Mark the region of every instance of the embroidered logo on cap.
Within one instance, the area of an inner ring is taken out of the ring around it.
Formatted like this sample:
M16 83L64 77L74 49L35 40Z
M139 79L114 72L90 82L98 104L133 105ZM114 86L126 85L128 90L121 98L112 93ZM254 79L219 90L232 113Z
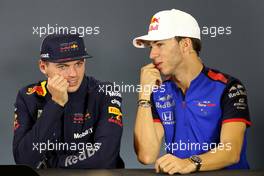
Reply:
M60 52L66 52L75 51L79 49L78 43L74 41L75 42L64 43L60 44Z
M149 32L154 30L158 30L159 26L159 22L160 18L152 17L149 28Z
M49 58L49 53L45 53L47 54L41 54L40 57L43 58Z

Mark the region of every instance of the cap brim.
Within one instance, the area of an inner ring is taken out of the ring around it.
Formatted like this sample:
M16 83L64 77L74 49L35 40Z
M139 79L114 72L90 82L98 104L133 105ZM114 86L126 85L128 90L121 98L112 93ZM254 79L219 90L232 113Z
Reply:
M138 37L137 37L133 39L133 45L137 48L143 48L147 47L146 43L152 41L156 41L168 39L174 37L174 35L170 36L172 35L151 35L147 34L149 35L145 35Z
M92 56L88 54L87 55L75 57L66 58L56 59L42 59L42 60L54 63L62 63L72 61L83 59L93 58L92 57Z

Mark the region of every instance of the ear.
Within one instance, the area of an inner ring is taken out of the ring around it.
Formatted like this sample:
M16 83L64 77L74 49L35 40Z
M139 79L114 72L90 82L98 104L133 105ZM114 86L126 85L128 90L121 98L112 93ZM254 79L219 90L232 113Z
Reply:
M180 46L181 49L183 53L189 53L192 49L193 51L192 46L192 42L190 38L185 38L183 39L179 42Z
M45 75L47 75L46 68L47 70L47 64L43 61L40 59L39 62L39 68L41 72Z

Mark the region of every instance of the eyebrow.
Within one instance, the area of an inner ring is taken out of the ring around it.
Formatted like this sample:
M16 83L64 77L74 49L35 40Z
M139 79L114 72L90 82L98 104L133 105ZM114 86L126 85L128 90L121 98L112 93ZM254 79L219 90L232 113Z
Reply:
M159 41L151 41L150 40L149 45L151 44L155 44L160 42L164 42L161 40L157 40Z
M159 42L163 42L161 41L151 41L144 44L147 45L145 46L151 47L152 44L157 44Z
M69 64L63 63L57 63L56 66L71 66ZM83 63L84 61L84 59L80 59L82 60L77 61L75 64L79 63Z
M84 59L80 59L77 63L84 62Z
M60 63L56 64L56 66L70 66L67 64L63 63Z

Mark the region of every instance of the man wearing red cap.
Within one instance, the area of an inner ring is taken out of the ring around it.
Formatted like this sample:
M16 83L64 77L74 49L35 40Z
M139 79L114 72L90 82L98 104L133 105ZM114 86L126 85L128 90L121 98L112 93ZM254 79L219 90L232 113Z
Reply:
M119 154L122 131L121 93L117 92L112 92L110 83L101 82L91 77L85 76L85 58L92 58L86 51L83 40L77 35L58 35L56 34L48 36L43 40L39 64L40 70L48 79L29 85L21 89L18 93L15 105L15 113L14 130L13 149L14 159L17 164L25 164L35 168L45 168L49 167L58 168L124 168L124 164Z
M247 101L247 97L245 88L239 80L231 76L205 66L202 62L199 56L201 45L200 29L196 20L189 14L179 10L173 9L158 12L153 17L150 24L148 34L134 39L133 42L134 46L140 48L150 47L150 59L153 62L141 68L140 83L142 87L149 86L153 87L159 84L159 89L155 89L151 92L144 91L139 93L138 108L134 133L135 148L139 161L145 164L150 164L155 163L156 172L162 172L171 174L180 173L184 174L196 171L205 171L221 169L248 169L249 167L246 157L246 135L247 127L251 125ZM165 137L165 148L167 153L163 156L159 157L160 149L163 137ZM161 75L165 76L166 80L162 82Z

